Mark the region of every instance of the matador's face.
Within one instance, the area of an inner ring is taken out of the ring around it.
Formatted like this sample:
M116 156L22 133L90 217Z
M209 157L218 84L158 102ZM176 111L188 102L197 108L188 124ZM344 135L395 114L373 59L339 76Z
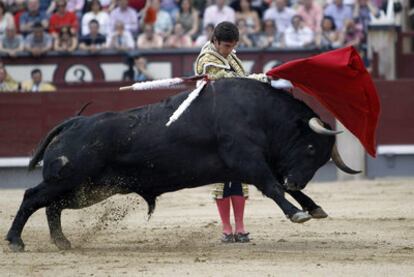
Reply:
M229 57L228 56L233 50L237 44L237 41L230 42L214 40L214 42L213 43L218 53L225 58Z

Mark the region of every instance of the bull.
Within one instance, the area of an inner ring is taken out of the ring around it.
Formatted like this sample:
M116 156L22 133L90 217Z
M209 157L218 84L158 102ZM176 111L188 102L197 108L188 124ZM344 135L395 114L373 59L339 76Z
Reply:
M76 116L65 121L51 130L37 148L29 164L29 170L33 168L43 159L43 181L38 185L25 191L23 200L6 238L12 251L24 251L24 245L21 234L28 219L36 210L46 206L46 214L52 240L59 249L67 249L71 246L61 229L61 213L63 209L78 209L92 205L115 194L137 193L147 201L150 215L155 207L156 198L161 194L187 188L192 188L218 182L237 181L253 184L266 196L274 200L286 216L294 222L302 222L308 219L308 215L285 199L284 192L291 194L305 210L315 217L324 217L324 211L301 191L311 179L317 170L332 158L338 167L349 173L357 173L344 164L335 147L335 133L307 105L287 92L273 88L267 84L249 79L233 78L211 82L177 122L168 127L164 126L170 116L189 94L184 92L155 104L120 112L106 112L88 116Z

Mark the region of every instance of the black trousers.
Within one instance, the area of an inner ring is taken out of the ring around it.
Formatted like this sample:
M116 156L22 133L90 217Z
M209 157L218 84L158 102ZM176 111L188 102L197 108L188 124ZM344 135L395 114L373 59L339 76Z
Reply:
M233 195L242 196L243 196L242 186L241 182L231 182L233 181L224 183L224 185L223 198L228 197Z

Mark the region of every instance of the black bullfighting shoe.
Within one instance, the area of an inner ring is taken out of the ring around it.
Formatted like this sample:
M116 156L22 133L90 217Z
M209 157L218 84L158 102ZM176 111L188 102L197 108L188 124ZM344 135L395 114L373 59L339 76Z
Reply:
M233 243L234 241L234 235L232 234L227 234L223 233L223 235L221 239L221 242L224 243Z
M244 243L250 242L249 233L238 233L234 235L235 242Z

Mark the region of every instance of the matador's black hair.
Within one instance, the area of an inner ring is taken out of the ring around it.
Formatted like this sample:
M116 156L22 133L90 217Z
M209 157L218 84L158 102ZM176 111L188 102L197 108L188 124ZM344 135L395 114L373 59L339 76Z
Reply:
M220 23L215 27L212 38L212 43L215 38L217 41L232 42L239 41L239 31L236 25L230 22L225 21Z

